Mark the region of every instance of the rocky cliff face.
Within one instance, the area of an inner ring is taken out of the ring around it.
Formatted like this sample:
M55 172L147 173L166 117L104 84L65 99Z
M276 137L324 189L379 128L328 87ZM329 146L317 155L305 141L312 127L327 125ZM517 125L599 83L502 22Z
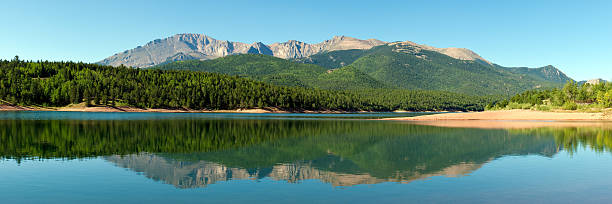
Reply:
M362 40L350 37L342 36L334 36L331 40L327 40L323 42L315 44L309 44L293 40L283 43L275 43L269 46L273 51L275 57L287 59L291 59L307 57L321 52L330 51L342 50L361 49L369 49L375 46L386 44L386 42L374 39Z
M212 59L234 54L246 54L244 53L272 55L280 58L289 59L306 57L320 52L327 51L355 49L368 49L376 46L385 44L385 42L373 39L365 40L342 36L337 36L330 40L315 44L310 44L298 41L292 40L282 43L276 43L269 45L258 42L251 44L221 40L217 40L204 34L178 34L171 37L152 41L142 46L116 54L97 63L105 65L117 66L122 65L143 68L157 65L165 62L169 60L176 61L182 59Z

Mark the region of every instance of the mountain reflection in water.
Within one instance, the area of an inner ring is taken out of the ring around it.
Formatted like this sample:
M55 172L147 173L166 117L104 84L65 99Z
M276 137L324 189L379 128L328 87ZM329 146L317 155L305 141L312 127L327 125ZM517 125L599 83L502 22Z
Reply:
M398 170L397 174L387 178L378 178L365 173L351 173L334 172L334 169L321 170L313 165L314 161L304 161L291 163L279 164L270 167L254 168L249 168L229 167L219 163L205 161L191 162L180 161L165 157L152 154L137 154L139 155L117 156L110 156L105 159L116 164L117 166L130 169L137 172L142 172L149 178L171 184L179 188L185 188L204 187L208 185L223 181L248 179L251 180L267 178L286 181L290 183L298 183L303 180L315 179L336 186L350 186L360 184L374 184L384 182L407 182L413 180L427 178L433 176L462 176L475 170L481 167L483 164L463 163L450 166L437 172L422 174L418 172L402 172Z
M245 179L261 179L266 178L296 183L304 180L315 179L336 186L350 186L360 184L374 184L384 182L409 182L434 176L458 177L470 174L488 162L507 155L536 155L551 157L562 149L572 153L576 148L587 147L597 151L608 152L612 146L612 137L608 129L583 127L542 128L506 130L436 127L383 121L333 120L222 120L183 119L179 120L119 120L91 121L69 120L0 120L0 152L5 159L50 158L72 159L76 158L101 157L117 166L140 172L146 177L182 188L199 188L222 181Z

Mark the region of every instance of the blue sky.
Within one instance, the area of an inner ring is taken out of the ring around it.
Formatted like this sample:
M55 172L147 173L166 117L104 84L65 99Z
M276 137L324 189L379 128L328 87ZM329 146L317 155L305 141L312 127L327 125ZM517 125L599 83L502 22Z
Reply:
M612 56L612 1L483 0L373 1L336 1L332 0L290 1L179 1L113 1L77 1L59 0L55 1L1 0L0 24L3 28L0 34L0 58L9 59L16 55L25 59L66 60L94 62L114 54L146 43L152 40L166 37L179 33L203 33L218 39L251 43L258 41L269 43L286 41L291 39L314 43L328 39L335 35L343 35L360 38L374 38L386 41L403 41L407 40L439 47L462 47L471 49L490 61L505 66L522 66L537 67L551 64L559 68L571 77L578 80L594 78L612 79L612 66L609 62Z

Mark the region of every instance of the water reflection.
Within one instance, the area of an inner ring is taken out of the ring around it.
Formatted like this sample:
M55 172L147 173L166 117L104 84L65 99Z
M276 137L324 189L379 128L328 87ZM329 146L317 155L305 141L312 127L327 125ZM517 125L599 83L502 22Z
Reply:
M3 158L20 160L26 158L58 158L67 159L99 156L117 166L141 173L146 177L182 188L196 188L230 180L267 178L295 183L312 178L336 186L347 186L388 182L409 182L434 176L458 177L470 174L488 162L507 155L536 155L550 157L562 150L573 152L578 148L585 147L601 152L609 152L612 145L610 130L600 128L578 127L515 129L511 130L435 127L393 122L338 120L222 120L182 119L178 120L106 120L102 121L60 120L0 120L0 153Z

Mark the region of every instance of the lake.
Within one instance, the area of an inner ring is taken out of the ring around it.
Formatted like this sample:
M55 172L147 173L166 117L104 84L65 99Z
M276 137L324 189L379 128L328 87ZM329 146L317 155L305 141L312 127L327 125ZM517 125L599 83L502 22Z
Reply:
M557 127L510 129L490 129L435 127L407 122L364 120L370 118L409 116L429 113L301 114L167 113L89 113L67 112L0 112L0 197L2 203L267 203L530 203L611 203L612 169L612 130L602 127Z

